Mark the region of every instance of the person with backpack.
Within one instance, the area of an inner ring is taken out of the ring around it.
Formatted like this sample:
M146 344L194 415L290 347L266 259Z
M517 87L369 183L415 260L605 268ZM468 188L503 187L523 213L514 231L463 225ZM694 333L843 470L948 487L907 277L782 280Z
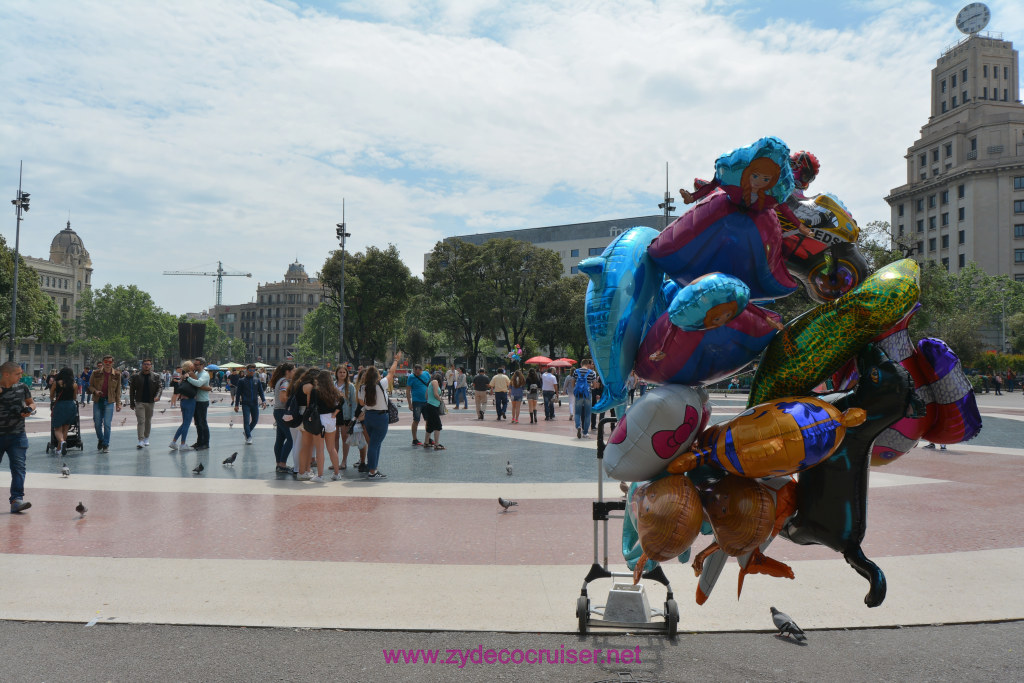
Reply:
M430 374L423 371L422 365L415 363L412 373L407 377L406 390L406 399L412 413L412 422L411 426L412 438L412 446L425 446L429 448L432 445L429 438L425 436L426 444L421 443L418 438L418 429L423 409L427 402L427 394L431 379Z
M528 409L530 417L530 423L538 423L537 412L537 402L540 395L540 390L542 382L540 377L535 369L531 368L526 379L526 388L528 405Z
M591 383L597 376L592 367L592 361L587 357L581 362L581 367L573 371L574 383L573 393L575 404L575 422L577 433L577 438L588 438L591 425L592 402Z

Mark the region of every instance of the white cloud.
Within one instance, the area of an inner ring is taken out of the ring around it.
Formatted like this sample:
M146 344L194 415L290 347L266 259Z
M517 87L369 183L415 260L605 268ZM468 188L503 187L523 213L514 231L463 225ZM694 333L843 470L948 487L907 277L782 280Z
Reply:
M205 308L213 298L208 281L157 276L162 269L213 270L218 259L263 281L278 280L296 256L314 274L335 244L333 229L346 196L353 248L394 242L415 272L436 240L457 230L484 231L656 213L668 160L674 190L696 175L708 176L717 155L770 133L818 154L824 168L815 189L837 192L861 222L889 216L882 197L906 177L903 155L928 117L929 73L940 50L959 37L952 28L955 3L861 4L874 14L861 25L823 29L781 17L748 31L737 17L750 6L693 2L497 2L345 2L319 10L288 2L179 0L174 3L96 2L0 3L0 19L9 30L1 47L0 143L9 187L22 157L34 206L21 239L25 253L44 256L68 209L92 256L98 282L138 283L173 313ZM993 26L1012 40L1024 27L1021 9L1006 0L993 3ZM225 302L243 302L255 294L255 282L233 277L225 282Z

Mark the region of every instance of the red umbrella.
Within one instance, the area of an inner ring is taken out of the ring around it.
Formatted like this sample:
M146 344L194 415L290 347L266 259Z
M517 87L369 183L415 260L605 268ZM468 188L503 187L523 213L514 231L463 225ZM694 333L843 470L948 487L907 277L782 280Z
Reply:
M578 361L575 360L570 358L565 357L557 359L557 361L561 362L565 362L569 364L570 365L576 364Z
M558 359L551 362L547 365L550 367L565 368L571 367L575 361L570 362L569 360L563 359Z
M523 362L526 364L550 364L553 362L550 358L543 356L535 356Z

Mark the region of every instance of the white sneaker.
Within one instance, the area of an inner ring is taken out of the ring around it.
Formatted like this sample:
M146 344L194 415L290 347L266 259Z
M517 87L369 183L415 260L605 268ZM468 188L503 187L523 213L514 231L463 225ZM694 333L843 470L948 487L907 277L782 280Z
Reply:
M137 449L140 449L144 447L144 445L143 440L139 440L137 445Z
M143 445L144 447L148 447L150 444L149 440L148 438L143 440Z
M341 475L337 473L335 473L331 475L331 480L333 481L337 481L341 479Z
M247 437L245 440L245 444L247 445L251 445L253 443L253 439L251 437Z
M297 479L301 481L308 481L312 479L312 474L308 472L304 473L302 473L298 475L297 474Z
M174 450L178 450L178 444L176 441L172 441L169 445L169 449Z
M187 443L183 442L182 442L179 448L179 450L183 451L194 450Z
M318 475L316 476L312 476L310 479L311 482L316 483L323 483L324 481L323 477Z

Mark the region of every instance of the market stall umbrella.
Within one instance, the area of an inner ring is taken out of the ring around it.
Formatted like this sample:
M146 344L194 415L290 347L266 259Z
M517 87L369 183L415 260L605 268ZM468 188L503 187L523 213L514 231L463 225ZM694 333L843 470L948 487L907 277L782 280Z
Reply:
M267 368L274 367L274 366L260 362L259 362L254 363L254 364L256 368Z
M550 367L561 368L567 368L572 366L572 364L576 362L565 359L558 359L551 362L547 365Z
M563 361L571 365L576 364L578 361L575 360L570 358L565 357L557 359L558 362L563 362Z
M222 369L232 369L245 367L246 366L233 362L225 363L218 366Z
M535 356L523 362L526 364L549 364L553 362L550 358L543 356Z

